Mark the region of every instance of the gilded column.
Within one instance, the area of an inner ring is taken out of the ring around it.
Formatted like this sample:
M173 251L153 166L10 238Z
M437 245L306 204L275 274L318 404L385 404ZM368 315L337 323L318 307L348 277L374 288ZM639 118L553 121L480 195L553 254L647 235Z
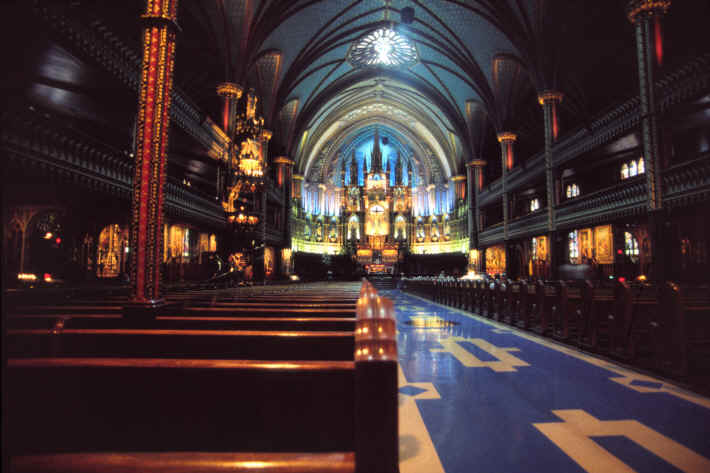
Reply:
M163 222L164 184L166 179L167 163L168 137L175 48L176 42L178 0L146 0L146 13L141 17L144 23L142 35L143 55L140 82L134 182L133 187L131 232L131 248L135 249L131 266L132 294L126 309L127 313L149 313L164 304L161 287L161 266L163 255Z
M553 279L557 278L557 269L559 265L558 251L556 237L556 220L555 207L557 203L557 196L555 190L555 170L553 160L552 146L557 139L559 131L559 126L557 108L558 104L562 101L563 94L559 92L549 90L541 92L538 96L539 102L543 109L544 119L545 147L545 166L546 188L547 210L547 228L550 262Z
M473 212L473 218L471 218L471 210L469 212L469 222L470 248L479 248L478 235L480 231L481 220L479 200L479 193L483 186L482 171L487 163L485 160L475 159L467 163L468 181L468 195L469 207Z
M509 198L506 187L507 172L514 166L514 144L517 139L517 134L510 132L503 132L496 135L501 145L501 162L502 170L501 181L502 185L503 207L504 240L508 240L509 234Z

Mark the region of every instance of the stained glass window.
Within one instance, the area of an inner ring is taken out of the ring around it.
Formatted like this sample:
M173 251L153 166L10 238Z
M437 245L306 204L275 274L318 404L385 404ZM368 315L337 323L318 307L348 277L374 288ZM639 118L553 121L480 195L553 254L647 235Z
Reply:
M567 198L571 198L579 196L580 192L579 187L576 183L574 184L567 185L566 190L566 196Z
M569 243L569 259L571 263L576 263L579 256L578 233L576 230L569 233L568 237Z
M645 173L645 165L643 157L642 157L637 160L632 160L623 164L621 168L621 178L622 180L639 175Z
M369 33L352 45L348 55L349 62L355 67L381 66L392 67L404 66L408 67L414 64L418 61L418 54L416 49L410 41L390 28L381 28Z
M629 232L624 232L625 246L625 251L624 249L625 255L633 258L639 256L639 249L638 240Z
M621 168L621 178L623 179L627 179L629 176L629 171L628 164L624 163Z
M629 176L632 177L637 175L637 164L635 160L632 160L629 165Z

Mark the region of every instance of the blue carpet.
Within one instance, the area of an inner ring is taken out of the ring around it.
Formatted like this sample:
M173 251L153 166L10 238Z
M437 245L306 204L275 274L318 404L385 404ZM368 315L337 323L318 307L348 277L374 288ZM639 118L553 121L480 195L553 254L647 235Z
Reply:
M521 337L512 330L494 326L455 310L397 291L387 293L395 301L399 333L398 339L400 361L408 383L432 382L440 394L442 399L417 399L416 403L446 472L577 472L586 470L534 424L565 422L552 411L580 411L602 422L633 420L690 450L707 460L710 456L710 402L705 398L684 399L685 391L670 386L669 392L655 392L668 384L599 360L598 366L583 358L588 355L575 356L535 340ZM604 436L589 437L593 443L637 471L681 471L620 432ZM438 317L458 324L443 328L417 328L407 324L412 316ZM630 382L633 387L655 391L643 393L611 380L624 374L640 377ZM522 366L503 367L496 365L507 354L522 362ZM461 359L474 356L482 366L465 366ZM495 347L518 350L495 351ZM457 351L436 351L452 347Z

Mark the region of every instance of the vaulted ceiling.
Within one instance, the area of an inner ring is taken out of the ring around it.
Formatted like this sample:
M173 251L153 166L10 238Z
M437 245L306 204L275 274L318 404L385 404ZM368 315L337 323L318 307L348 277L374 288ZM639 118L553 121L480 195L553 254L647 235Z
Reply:
M256 90L267 126L273 130L272 152L296 158L298 172L311 176L327 176L351 140L372 132L375 126L406 144L407 158L434 177L446 178L463 172L463 163L473 157L491 157L496 152L495 131L517 131L522 158L542 149L542 114L536 99L537 91L556 88L566 95L560 111L563 131L587 124L596 113L637 92L634 32L625 15L626 0L365 0L180 0L179 22L182 30L178 40L175 85L218 123L221 107L214 86L228 80ZM69 14L85 17L86 23L100 22L134 52L140 51L140 20L145 0L36 0L40 3L65 4ZM348 53L357 40L387 25L415 46L419 60L407 67L354 67L348 60ZM695 32L702 30L710 12L709 2L677 2L665 20L668 65L708 50L707 42L698 41Z
M562 114L569 124L579 125L612 101L634 93L635 45L631 26L626 19L623 0L546 0L213 0L184 2L182 22L192 39L185 46L188 55L206 58L203 70L183 74L183 82L199 100L217 103L213 87L216 81L229 80L255 89L262 99L262 113L275 133L272 146L296 159L298 172L308 175L323 170L323 162L337 159L344 136L352 136L354 129L379 121L412 140L413 155L447 177L463 172L463 162L492 148L494 131L512 130L519 133L521 145L535 151L542 145L542 114L536 100L537 91L556 88L566 94ZM388 25L417 47L418 61L409 67L354 67L348 60L348 52L361 37ZM374 103L387 104L380 112L370 107ZM614 72L619 64L623 73Z

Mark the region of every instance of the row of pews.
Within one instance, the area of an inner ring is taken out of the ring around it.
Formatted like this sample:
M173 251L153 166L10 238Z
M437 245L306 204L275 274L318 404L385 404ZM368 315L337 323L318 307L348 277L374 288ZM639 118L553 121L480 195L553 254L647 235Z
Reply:
M710 370L710 290L706 287L683 287L671 282L660 285L615 280L606 285L596 284L590 281L537 281L533 282L502 280L459 280L451 278L410 278L403 281L403 289L446 305L472 312L591 351L659 370L666 374L683 376L706 375Z
M4 318L6 356L4 452L12 472L219 472L228 471L307 472L398 471L396 344L392 303L380 297L367 281L360 283L344 283L170 293L168 308L155 318L125 318L122 314L124 299L119 295L48 302L21 300L10 302Z

